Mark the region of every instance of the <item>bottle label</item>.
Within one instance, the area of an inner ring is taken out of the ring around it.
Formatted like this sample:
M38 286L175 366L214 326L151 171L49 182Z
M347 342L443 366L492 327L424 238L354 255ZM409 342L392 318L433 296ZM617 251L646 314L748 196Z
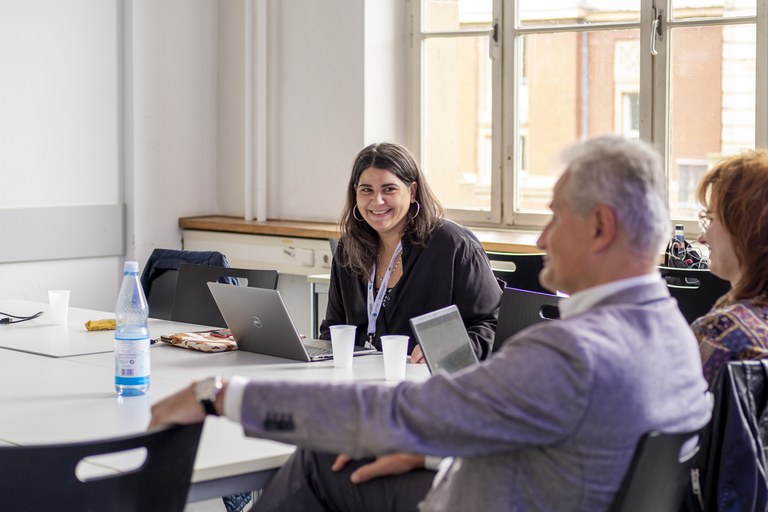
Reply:
M150 359L149 355L150 343L149 337L139 339L115 339L115 384L129 386L137 386L149 384L150 368Z

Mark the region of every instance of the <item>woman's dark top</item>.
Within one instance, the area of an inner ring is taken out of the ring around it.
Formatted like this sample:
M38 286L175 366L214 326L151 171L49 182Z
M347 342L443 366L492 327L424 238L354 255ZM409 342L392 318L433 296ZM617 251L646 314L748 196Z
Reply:
M408 322L412 318L454 304L458 307L477 356L482 360L491 353L502 290L492 271L485 252L474 234L462 226L443 219L433 231L425 247L413 247L404 238L402 256L403 274L395 286L390 290L378 317L374 343L377 349L381 350L380 335L397 334L410 336L409 354L417 344ZM329 325L348 324L357 326L357 344L363 345L367 336L368 317L367 312L367 282L338 263L341 258L335 257L332 264L327 312L320 329L322 339L330 339ZM337 254L344 249L340 242Z

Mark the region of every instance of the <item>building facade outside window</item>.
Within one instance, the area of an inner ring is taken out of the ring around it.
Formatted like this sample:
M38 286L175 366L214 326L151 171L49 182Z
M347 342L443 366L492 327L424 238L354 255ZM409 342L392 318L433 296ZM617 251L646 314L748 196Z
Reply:
M697 203L693 192L701 176L720 156L766 144L766 129L768 25L765 2L753 0L473 0L411 0L412 21L413 150L417 153L432 185L454 219L467 223L506 226L537 227L546 222L550 190L559 171L553 159L564 147L589 137L612 133L645 139L658 147L664 157L668 179L668 196L673 217L695 234Z

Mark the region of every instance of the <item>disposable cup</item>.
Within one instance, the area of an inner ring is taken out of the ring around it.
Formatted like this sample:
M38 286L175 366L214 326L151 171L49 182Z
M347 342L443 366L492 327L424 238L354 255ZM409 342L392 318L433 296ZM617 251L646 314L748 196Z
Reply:
M334 367L339 368L351 368L353 356L355 341L356 326L352 325L334 325L330 327L332 347L334 363Z
M409 337L402 335L387 335L381 337L381 341L383 354L385 379L388 381L400 381L405 378L406 362Z
M49 304L50 320L52 324L62 325L67 323L68 315L70 291L68 290L48 290Z

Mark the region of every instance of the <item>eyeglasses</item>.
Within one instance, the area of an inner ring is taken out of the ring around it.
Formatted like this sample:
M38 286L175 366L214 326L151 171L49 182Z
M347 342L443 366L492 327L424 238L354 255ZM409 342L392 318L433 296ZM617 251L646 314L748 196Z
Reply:
M711 225L715 217L710 211L706 210L701 210L698 215L699 222L702 232L706 232Z

